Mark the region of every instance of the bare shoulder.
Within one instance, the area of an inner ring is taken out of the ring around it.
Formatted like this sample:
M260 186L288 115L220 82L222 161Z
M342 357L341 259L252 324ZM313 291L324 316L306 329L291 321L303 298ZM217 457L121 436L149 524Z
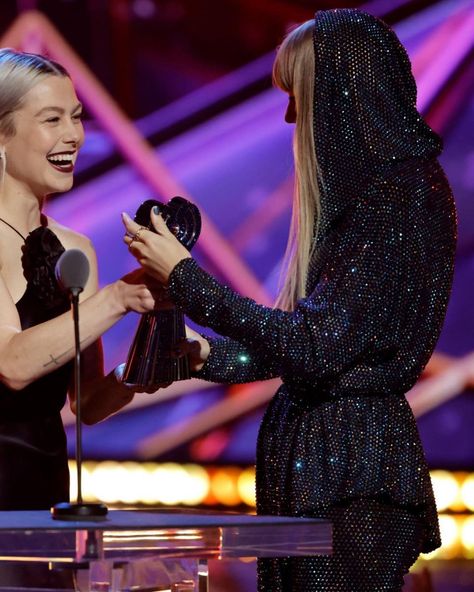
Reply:
M71 249L79 249L84 253L89 261L90 267L90 273L88 282L86 288L82 294L82 298L87 297L96 292L98 288L98 267L96 254L92 243L88 237L74 230L59 223L48 216L48 226L56 235L66 250Z
M74 248L83 250L88 257L95 258L95 250L91 241L87 236L61 224L52 218L48 216L48 227L54 232L61 242L66 250Z

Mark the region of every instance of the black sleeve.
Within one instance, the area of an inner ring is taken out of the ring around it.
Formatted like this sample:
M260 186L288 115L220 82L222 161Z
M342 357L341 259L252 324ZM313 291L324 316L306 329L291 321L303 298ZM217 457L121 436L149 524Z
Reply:
M370 199L361 200L355 209L346 216L332 239L332 243L323 256L318 280L311 294L299 302L293 312L266 307L240 295L217 281L200 267L193 258L188 258L179 262L170 275L169 292L172 299L194 321L234 340L255 354L272 359L273 371L282 376L296 376L309 379L337 374L355 363L384 330L391 316L399 312L399 284L402 271L399 256L403 242L409 240L409 229L404 227L402 206L394 199L386 200L378 193Z
M206 337L210 344L210 353L203 368L199 372L193 373L195 377L213 382L235 384L269 379L278 375L278 371L271 357L271 351L267 350L264 354L255 352L238 342L227 337Z

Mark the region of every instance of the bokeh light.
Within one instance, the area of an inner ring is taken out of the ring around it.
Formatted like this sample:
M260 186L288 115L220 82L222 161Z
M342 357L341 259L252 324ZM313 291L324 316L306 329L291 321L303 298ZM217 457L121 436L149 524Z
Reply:
M431 477L438 511L443 511L452 506L457 500L459 496L460 488L457 479L451 472L443 470L436 470L431 472Z

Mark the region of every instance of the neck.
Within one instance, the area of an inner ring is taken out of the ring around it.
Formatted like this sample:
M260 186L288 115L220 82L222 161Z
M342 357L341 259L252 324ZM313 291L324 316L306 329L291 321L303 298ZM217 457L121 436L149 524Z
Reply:
M5 182L0 192L0 216L17 229L22 234L26 236L41 224L41 210L44 199L40 199L30 191L20 187L13 187L7 182Z

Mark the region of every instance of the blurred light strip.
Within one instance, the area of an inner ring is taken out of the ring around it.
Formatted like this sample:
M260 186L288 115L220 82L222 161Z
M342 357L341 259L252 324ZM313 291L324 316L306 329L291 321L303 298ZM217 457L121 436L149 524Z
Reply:
M241 252L246 249L254 238L264 234L266 228L272 224L284 213L291 210L293 199L293 193L295 180L293 175L286 179L257 206L253 209L251 213L232 233L230 238L233 245Z
M435 375L420 381L407 393L407 399L412 409L414 414L417 418L461 393L467 386L471 385L474 377L474 352L458 360L454 360L446 369Z
M245 504L251 507L255 507L254 490L255 470L253 466L244 468L236 466L206 466L190 464L125 461L85 461L83 481L84 496L86 500L100 499L107 503L136 504L173 504L198 505L206 503L234 506ZM438 511L474 512L474 473L433 470L431 475ZM71 480L71 497L75 498L75 462L70 460Z
M241 91L246 87L256 83L262 79L266 78L270 79L274 55L274 51L238 69L233 71L169 104L146 116L136 121L137 126L145 135L152 135L198 112L209 108L219 102Z
M418 97L417 106L421 113L425 112L446 83L474 46L474 11L471 6L458 11L445 22L427 42L423 49L413 59L413 71L418 84ZM418 63L422 63L422 72L419 71ZM425 53L431 54L428 58Z
M360 9L380 18L383 18L387 15L396 10L408 4L411 4L413 0L373 0L366 3L359 7Z

